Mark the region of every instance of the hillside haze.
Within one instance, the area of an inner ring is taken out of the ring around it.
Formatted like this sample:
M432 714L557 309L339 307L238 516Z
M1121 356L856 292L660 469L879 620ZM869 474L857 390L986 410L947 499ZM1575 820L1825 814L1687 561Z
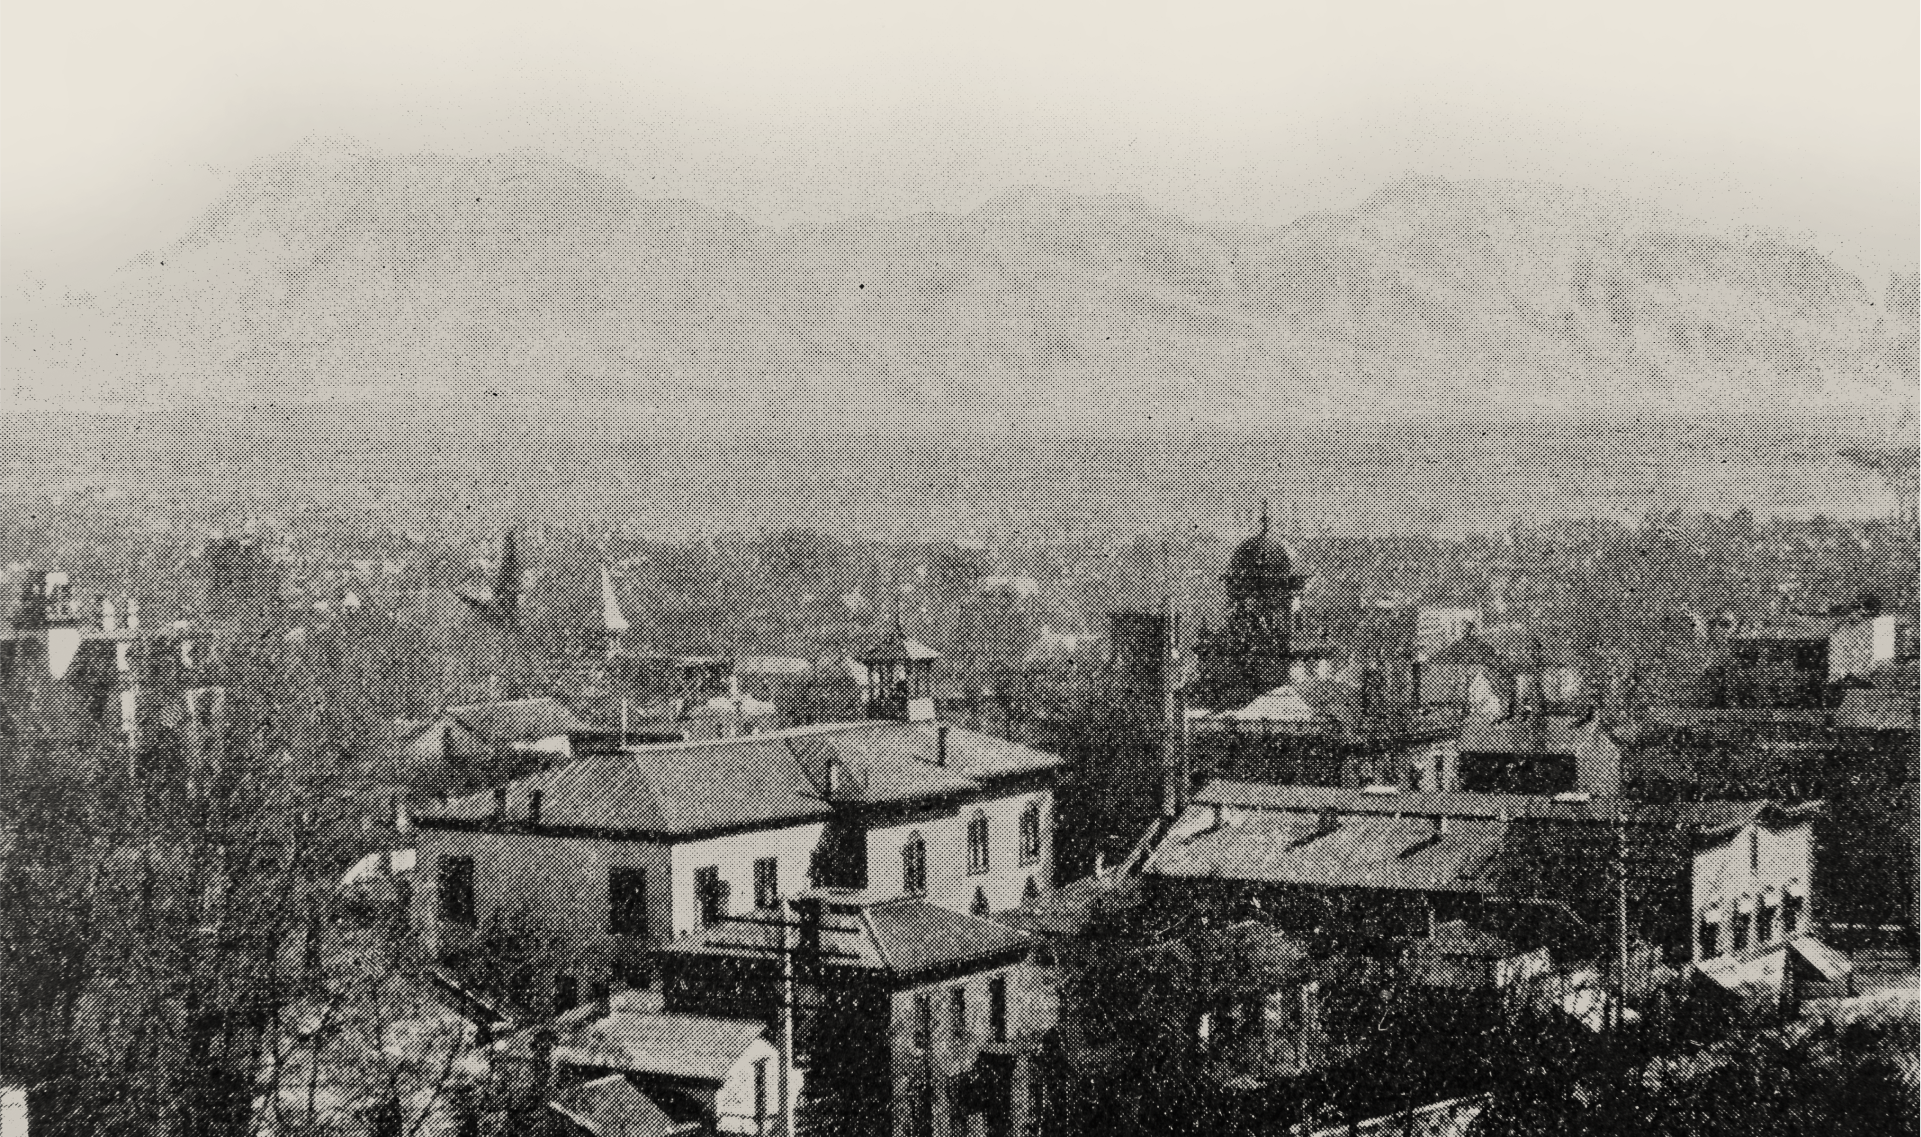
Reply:
M965 213L853 218L828 227L765 227L690 202L643 199L618 178L529 152L482 158L389 154L350 143L316 142L257 164L174 246L139 257L96 296L15 295L7 313L7 382L18 406L153 408L323 405L443 415L490 403L560 414L565 406L614 406L663 430L846 429L1128 434L1171 426L1257 428L1305 418L1478 418L1541 410L1608 417L1748 413L1797 419L1834 409L1886 423L1912 420L1916 293L1911 277L1871 289L1816 252L1764 234L1721 231L1641 204L1542 184L1409 178L1389 184L1354 208L1271 228L1209 228L1128 198L1022 188Z

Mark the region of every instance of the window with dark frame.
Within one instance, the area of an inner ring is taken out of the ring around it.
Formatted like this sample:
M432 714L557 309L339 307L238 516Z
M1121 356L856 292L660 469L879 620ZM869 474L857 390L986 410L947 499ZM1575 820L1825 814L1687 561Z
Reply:
M640 937L648 935L647 917L646 874L644 867L613 867L608 870L609 917L608 928L610 935Z
M1783 929L1784 935L1793 935L1800 929L1803 906L1803 899L1791 893L1784 899L1783 916Z
M443 922L473 926L476 922L474 886L474 859L466 856L441 856L438 861L438 883L439 917Z
M780 900L779 885L778 862L776 857L757 858L754 864L755 908L770 909L778 906Z
M1007 1024L1007 981L1004 975L991 978L988 984L989 1018L989 1030L991 1039L997 1043L1007 1042L1008 1031Z
M1741 911L1737 909L1732 919L1732 952L1739 953L1747 949L1752 916L1751 912Z
M968 1013L966 990L964 986L955 986L950 992L951 1027L953 1038L964 1039L968 1037L967 1017Z
M902 851L903 869L903 892L910 896L924 896L927 891L927 858L925 841L917 831L911 835Z
M1764 898L1757 909L1757 926L1756 941L1757 945L1771 943L1776 937L1776 909L1771 900Z
M989 851L989 823L984 811L976 810L968 824L968 871L970 875L979 875L987 872L990 864Z
M1719 925L1717 921L1704 914L1701 919L1699 928L1700 954L1703 959L1714 958L1719 952Z
M716 927L728 913L729 903L729 889L727 883L721 880L717 866L709 866L697 870L694 877L695 893L700 925L704 928Z
M915 996L914 1005L915 1020L914 1027L914 1043L920 1050L925 1051L930 1048L933 1034L933 1001L931 995L921 994Z
M1041 811L1039 802L1032 802L1023 812L1020 819L1020 857L1022 865L1030 865L1038 862L1041 855Z

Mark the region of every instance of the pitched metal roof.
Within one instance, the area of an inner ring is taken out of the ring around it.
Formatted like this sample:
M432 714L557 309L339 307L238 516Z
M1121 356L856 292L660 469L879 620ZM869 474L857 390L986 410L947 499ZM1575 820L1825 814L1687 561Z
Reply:
M616 1012L580 1023L557 1039L553 1058L565 1064L707 1082L723 1083L731 1070L764 1033L765 1027L756 1021L653 1012Z
M577 1128L596 1137L667 1137L696 1131L695 1125L676 1122L649 1097L634 1087L624 1074L614 1074L570 1086L549 1102L549 1106Z
M1263 810L1314 813L1330 808L1346 814L1396 814L1419 817L1530 819L1612 826L1618 811L1627 824L1712 828L1756 819L1772 805L1766 800L1687 802L1668 804L1648 804L1598 796L1584 799L1556 798L1535 795L1400 791L1380 794L1358 789L1214 780L1195 795L1194 802Z
M973 731L947 727L946 766L940 765L941 744L936 724L870 721L631 748L616 754L586 756L507 785L507 820L525 820L530 791L542 791L541 826L647 835L686 835L802 823L831 817L837 806L901 803L966 795L999 778L1051 772L1062 764L1057 757ZM419 816L420 824L484 822L494 818L495 794L486 792L457 799ZM827 770L831 762L840 769L830 801Z
M1451 824L1449 832L1436 839L1430 820L1370 815L1341 818L1333 828L1323 828L1316 817L1282 812L1251 812L1233 817L1219 828L1170 837L1151 857L1144 871L1153 875L1186 878L1212 878L1324 888L1491 894L1494 890L1481 872L1499 848L1507 824L1483 818Z

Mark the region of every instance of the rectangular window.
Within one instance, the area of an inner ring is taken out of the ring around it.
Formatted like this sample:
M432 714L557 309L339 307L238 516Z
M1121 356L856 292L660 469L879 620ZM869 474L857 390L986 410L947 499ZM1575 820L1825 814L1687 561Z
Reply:
M1789 895L1784 902L1783 915L1784 935L1792 936L1801 930L1803 898L1797 896Z
M1037 802L1028 807L1021 816L1019 837L1020 843L1020 860L1023 865L1031 865L1039 862L1042 847L1041 832L1042 821L1039 803Z
M553 1014L557 1016L563 1014L578 1005L578 985L574 976L564 973L560 973L555 976L553 989L552 1006Z
M915 1006L914 1043L920 1050L925 1051L931 1046L933 1027L933 1001L930 995L922 994L915 997Z
M778 862L775 857L758 858L754 863L755 907L761 909L771 909L778 905L780 896L779 887Z
M709 866L697 870L694 877L696 901L701 927L715 927L729 912L729 887L720 877L717 867Z
M438 859L439 917L444 922L471 926L476 923L474 888L474 862L470 856L443 856Z
M1701 920L1699 929L1700 955L1702 959L1710 959L1719 954L1719 923L1704 916Z
M1757 933L1756 940L1757 944L1765 944L1773 942L1776 937L1775 921L1776 917L1776 909L1772 904L1763 902L1757 910Z
M1732 940L1731 951L1737 954L1744 951L1748 945L1750 926L1752 914L1748 912L1741 912L1737 910L1732 917Z
M1006 1042L1008 1033L1007 1024L1007 982L1005 976L994 976L988 983L989 1010L989 1024L990 1036L994 1042Z
M648 935L647 918L646 873L643 867L615 867L608 870L609 913L608 929L610 934L622 936L641 937Z
M968 1037L968 1029L967 1018L968 1012L966 991L964 987L951 988L950 999L953 1038L964 1039Z

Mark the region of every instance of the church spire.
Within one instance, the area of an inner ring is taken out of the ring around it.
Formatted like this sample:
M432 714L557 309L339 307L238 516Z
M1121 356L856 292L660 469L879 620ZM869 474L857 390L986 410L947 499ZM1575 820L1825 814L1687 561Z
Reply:
M523 584L523 573L517 548L515 530L510 527L504 534L501 557L493 597L496 608L505 616L517 617Z

